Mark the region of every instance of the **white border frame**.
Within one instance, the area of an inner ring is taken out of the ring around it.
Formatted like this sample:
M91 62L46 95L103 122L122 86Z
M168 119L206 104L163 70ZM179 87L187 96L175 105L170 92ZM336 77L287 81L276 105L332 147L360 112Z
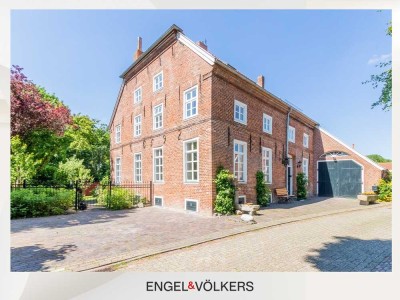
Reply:
M240 205L239 204L239 199L240 197L244 197L244 204L248 203L247 202L247 198L246 195L237 195L236 200L236 204Z
M153 200L153 206L156 207L164 207L164 200L163 198L165 197L161 196L154 195ZM161 206L155 204L155 200L156 198L160 198L161 200Z
M116 125L115 126L115 134L114 138L115 140L115 144L121 144L122 138L122 124L120 123ZM120 127L119 133L120 135L119 141L117 141L117 128Z
M273 156L272 149L267 147L262 146L261 161L261 165L263 162L263 155L264 149L267 150L269 150L271 155L270 158L270 164L271 162L270 171L270 175L269 173L271 180L272 181L268 182L265 183L271 185L273 181L272 182L273 172L273 168L272 170L273 166L272 167L273 163ZM262 164L262 169L260 170L263 170L263 166ZM264 175L265 176L265 174L263 171ZM265 177L264 176L264 179L265 181Z
M294 126L290 126L289 124L289 128L287 133L287 137L288 141L295 144L296 138L296 128ZM289 139L289 135L290 129L293 129L293 140L291 140Z
M303 133L303 147L309 149L309 144L310 138L309 134L305 133ZM306 135L307 137L307 145L304 144L304 139Z
M246 184L247 182L248 177L247 175L248 167L247 146L247 142L245 142L238 140L234 139L233 144L233 153L232 151L233 157L233 172L234 178L236 178L237 179L239 184ZM245 162L244 167L244 171L243 169L244 175L244 179L243 181L239 181L235 176L235 143L244 145L245 146L244 149L245 149L244 154L245 157L244 162Z
M183 183L186 184L198 184L200 181L200 148L199 137L195 137L197 138L193 138L185 140L182 141L183 155ZM185 148L185 144L192 141L196 141L197 143L198 167L198 177L197 181L187 181L186 176L186 161Z
M135 152L133 155L133 182L136 183L143 183L143 157L142 152ZM137 155L140 154L141 158L141 178L142 180L140 182L136 181L136 155Z
M247 120L248 120L247 116L248 112L247 108L247 104L244 103L236 99L234 101L234 113L233 117L234 121L238 123L243 125L247 125ZM244 114L245 119L246 120L242 121L238 119L237 118L236 120L235 111L236 106L243 107L245 110L245 116Z
M265 133L272 135L273 127L273 117L265 113L263 113L262 127L262 131ZM271 126L271 130L270 131L266 131L264 128L264 122L265 118L269 119L270 121Z
M153 131L159 130L163 129L164 125L164 107L163 103L159 103L161 104L156 104L158 105L153 106L152 111L152 115ZM162 122L162 126L158 128L155 128L156 123L155 120L155 108L159 107L160 105L161 107Z
M133 128L133 135L134 137L138 137L142 135L143 124L142 119L142 114L139 114L134 117ZM140 130L140 134L138 135L136 135L136 118L139 117L140 115L140 126L141 126Z
M115 185L121 185L122 181L122 157L120 156L116 156L115 159L115 175L114 179L115 179L114 181ZM120 181L121 182L117 183L117 166L116 168L117 164L117 160L119 159L120 161Z
M187 120L195 117L199 115L199 91L198 84L195 85L189 88L184 91L183 92L183 120ZM196 98L196 105L197 109L196 110L196 115L186 116L186 103L185 94L194 89L196 89L197 94Z
M155 93L162 90L164 87L164 79L163 70L159 72L153 76L153 92ZM155 78L161 74L162 76L162 84L161 88L157 89L155 89Z
M184 201L184 209L186 212L193 213L198 213L199 211L199 200L197 199L185 198ZM187 201L196 202L196 211L187 210L186 207L186 205Z
M133 100L134 105L141 103L143 98L143 91L142 86L139 87L134 90L133 96L134 100L134 102ZM141 92L141 97L140 101L137 101L136 98L136 93L139 89Z
M165 167L164 155L164 151L163 146L160 147L154 147L153 149L152 166L152 170L153 176L152 176L154 185L155 184L162 184L164 183L165 175L165 170L164 165ZM163 180L161 181L156 181L155 178L155 151L159 149L163 150L162 151L162 165L163 173L162 171L163 176Z

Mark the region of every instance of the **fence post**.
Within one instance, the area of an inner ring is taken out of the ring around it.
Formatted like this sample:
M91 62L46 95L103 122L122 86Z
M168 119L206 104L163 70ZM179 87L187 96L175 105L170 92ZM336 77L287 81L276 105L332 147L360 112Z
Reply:
M150 200L150 205L152 205L153 201L153 183L154 182L150 181L150 197L149 202Z
M75 185L75 209L77 212L78 208L78 180L76 180Z
M112 182L110 179L109 184L109 190L108 192L109 196L107 200L107 208L110 208L111 199L112 191Z

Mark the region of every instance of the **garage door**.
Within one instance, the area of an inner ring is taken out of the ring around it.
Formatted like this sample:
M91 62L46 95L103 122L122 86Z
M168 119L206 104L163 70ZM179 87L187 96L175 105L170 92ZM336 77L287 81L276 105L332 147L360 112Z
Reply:
M357 194L361 193L362 187L362 167L354 162L353 160L345 160L341 161L332 161L318 162L318 196L341 197L347 197L356 198Z

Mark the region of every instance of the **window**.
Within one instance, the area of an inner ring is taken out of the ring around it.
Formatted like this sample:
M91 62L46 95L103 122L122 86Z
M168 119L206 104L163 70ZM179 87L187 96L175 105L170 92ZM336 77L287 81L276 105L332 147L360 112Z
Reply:
M197 115L198 113L197 103L198 95L198 91L197 86L196 86L184 92L184 119L192 117Z
M198 182L199 180L199 168L198 164L199 160L198 155L198 139L193 139L195 140L191 140L184 142L184 181L187 182Z
M302 170L308 180L308 172L309 160L307 158L303 158L302 165Z
M115 184L119 185L120 183L121 185L121 158L119 157L116 158L115 167Z
M246 196L242 195L240 196L238 196L238 204L245 204L246 202Z
M161 148L155 148L153 154L154 175L154 182L163 182L163 149Z
M185 199L185 210L196 212L198 211L198 200L189 199Z
M265 181L266 183L271 184L272 182L272 150L269 148L262 147L262 170L264 174Z
M142 157L141 153L136 153L134 156L134 181L137 183L141 183L142 181Z
M134 102L135 104L141 102L142 100L142 87L137 88L134 92Z
M234 173L235 179L236 177L239 182L246 182L247 178L247 143L235 140L234 141Z
M163 88L163 72L162 72L158 73L158 74L154 76L153 81L153 91L155 92Z
M234 105L234 120L245 125L247 124L247 105L239 101L235 100Z
M263 131L267 133L272 134L272 117L264 113L263 116Z
M295 143L295 128L291 126L289 126L288 133L288 140L291 142Z
M116 126L115 129L115 143L117 143L117 144L121 142L121 126L120 124Z
M159 129L163 127L163 104L162 104L155 106L153 110L153 128L154 130Z
M303 135L303 146L307 148L309 147L309 135L305 133Z
M163 206L163 198L164 197L156 196L154 198L154 205L157 206Z
M134 136L137 137L141 135L141 128L142 126L141 115L139 115L134 118Z

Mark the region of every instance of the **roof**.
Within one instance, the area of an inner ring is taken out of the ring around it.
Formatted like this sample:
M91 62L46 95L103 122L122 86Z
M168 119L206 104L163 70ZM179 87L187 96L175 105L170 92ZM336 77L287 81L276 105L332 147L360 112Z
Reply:
M177 25L174 24L163 34L144 52L119 76L125 80L122 83L112 115L110 120L109 127L111 126L120 100L127 75L136 66L147 56L165 39L175 32L177 41L178 40L187 46L198 55L211 65L217 64L218 65L239 77L252 85L261 92L270 96L281 105L295 113L301 117L313 126L318 126L318 123L284 100L271 93L264 88L258 85L257 83L238 71L231 65L221 60L208 51L204 49L183 34L183 30Z
M382 162L384 163L379 163L380 166L387 170L392 170L392 162Z

